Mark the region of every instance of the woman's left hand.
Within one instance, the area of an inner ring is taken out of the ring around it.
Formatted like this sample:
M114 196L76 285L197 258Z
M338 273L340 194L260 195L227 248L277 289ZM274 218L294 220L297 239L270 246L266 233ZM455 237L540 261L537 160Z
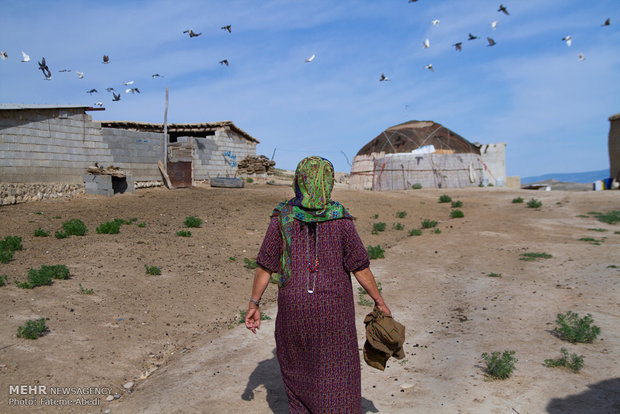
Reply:
M256 330L260 328L260 311L259 307L251 305L246 313L245 320L245 324L247 328L252 331L252 333L256 334Z

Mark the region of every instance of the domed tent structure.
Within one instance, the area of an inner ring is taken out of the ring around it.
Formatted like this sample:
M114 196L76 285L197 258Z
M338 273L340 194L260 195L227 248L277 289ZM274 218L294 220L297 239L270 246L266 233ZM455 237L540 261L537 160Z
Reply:
M388 128L364 146L355 156L351 170L350 187L357 189L387 190L408 189L417 184L427 187L445 188L454 187L477 186L482 183L491 183L495 185L503 185L505 178L505 144L482 145L470 142L458 134L438 123L431 121L409 121Z

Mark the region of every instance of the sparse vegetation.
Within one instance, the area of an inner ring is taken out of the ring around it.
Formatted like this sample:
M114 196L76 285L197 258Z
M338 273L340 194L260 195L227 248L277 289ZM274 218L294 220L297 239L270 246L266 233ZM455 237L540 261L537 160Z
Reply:
M79 286L80 294L83 294L90 295L94 293L94 290L92 288L88 289L84 288L80 282Z
M598 220L604 223L609 224L614 224L620 221L620 210L613 210L615 211L610 211L606 213L592 212L587 213L594 216L598 219Z
M379 214L375 213L373 216L373 219L378 219L379 218Z
M455 201L452 201L451 206L453 208L461 208L463 206L463 202L459 200Z
M615 265L608 265L607 268L614 268L614 269L619 267Z
M600 328L594 325L592 325L594 321L591 314L589 314L580 319L578 314L571 311L569 311L565 314L557 314L556 325L557 325L553 332L559 337L572 343L590 343L597 337L600 332Z
M191 237L192 233L190 231L182 230L181 230L176 232L176 235L180 237Z
M0 241L0 250L8 250L13 251L22 250L22 238L18 236L8 236L4 238L6 239Z
M250 269L256 269L258 266L257 262L254 258L254 260L248 258L244 258L244 263L245 263L244 267Z
M86 235L87 231L88 231L86 225L79 219L70 219L70 220L63 222L62 225L64 233L68 236L82 236Z
M412 186L412 189L417 190L417 189L421 189L423 188L422 184L418 183L414 183Z
M5 286L7 281L7 276L5 275L0 275L0 286Z
M367 249L368 254L370 259L372 260L376 259L380 259L384 258L384 254L385 250L379 245L375 246L368 246Z
M37 211L33 213L37 215L42 215L42 212L41 211Z
M40 318L36 320L30 320L26 321L25 325L18 327L17 333L17 337L21 337L29 339L36 339L44 335L48 330L45 318Z
M374 223L373 226L372 234L378 234L376 233L381 232L385 231L386 227L386 223L384 222L376 222L378 223Z
M358 304L362 306L374 306L374 300L372 300L369 296L366 290L362 287L358 287ZM380 293L382 292L382 287L381 282L377 282L377 287Z
M439 234L441 233L441 229L437 228L435 228L430 232L434 234Z
M591 237L582 237L584 238L580 238L579 241L585 241L590 243L591 244L595 245L599 245L603 242L605 238L599 240Z
M141 228L146 227L146 222L140 222L142 223L138 223L137 226L137 227Z
M118 234L120 231L121 221L115 220L113 221L105 222L100 224L96 229L97 234Z
M12 259L14 254L12 250L0 250L0 263L7 263Z
M58 265L43 265L38 269L29 269L27 280L26 282L19 282L15 281L15 284L19 287L25 289L33 289L34 287L52 284L52 279L69 279L70 271L66 265Z
M576 217L581 218L589 218L589 216L587 215L579 214L581 215L577 215Z
M587 230L591 231L600 232L606 232L607 230L608 229L598 228L588 228Z
M567 348L562 347L560 351L562 355L559 359L545 359L545 365L548 367L565 367L571 370L576 373L582 369L584 365L584 357L573 353L569 356Z
M451 197L445 194L444 194L439 197L439 203L450 203L452 201Z
M269 282L273 284L279 284L280 276L279 274L275 274L273 272L270 276L270 278Z
M526 204L528 208L539 208L542 206L542 202L534 198L531 198Z
M250 177L247 177L246 180L247 183L253 183L254 181L254 179Z
M37 237L48 237L50 233L47 231L46 231L39 227L34 232L34 236Z
M55 233L55 237L58 239L63 239L68 237L68 236L65 232L61 231L56 231Z
M236 261L236 257L232 256L230 256L229 259L231 261Z
M422 228L428 229L426 228L433 228L437 226L438 223L439 222L428 219L425 219L421 222Z
M413 229L409 231L408 235L411 236L421 236L422 234L422 230L418 229Z
M404 225L401 223L394 223L393 226L394 229L397 230L402 230L404 229Z
M463 218L464 216L463 210L455 209L451 211L451 218Z
M399 218L403 219L404 218L407 216L407 212L405 211L400 211L396 213L396 217Z
M545 259L552 258L552 256L553 255L542 252L543 253L535 252L527 252L529 253L524 253L519 256L521 256L520 260L529 261L533 261L540 258Z
M202 223L202 219L193 216L189 216L185 218L184 225L189 228L197 228L201 227Z
M504 351L503 353L497 352L492 352L490 355L486 352L482 354L482 358L486 361L487 366L486 370L487 374L496 379L505 379L510 376L515 368L515 364L518 360L514 356L516 351Z
M492 272L487 275L489 277L501 278L502 276L502 274L500 273L496 273Z
M161 275L161 268L156 266L150 266L145 264L145 271L147 275Z
M513 198L512 203L523 203L524 201L522 197L515 197L517 198Z

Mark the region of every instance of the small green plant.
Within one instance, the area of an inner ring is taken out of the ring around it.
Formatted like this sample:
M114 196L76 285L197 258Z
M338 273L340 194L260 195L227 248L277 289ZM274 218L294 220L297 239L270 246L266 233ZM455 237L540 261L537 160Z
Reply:
M604 243L605 238L599 240L591 237L582 237L584 238L580 238L579 241L585 241L590 243L591 244L596 245L600 245L603 241Z
M376 234L377 232L381 232L385 231L386 227L386 223L384 222L378 222L373 224L373 232L376 232L372 234Z
M570 369L575 373L579 372L583 368L584 364L584 357L573 353L569 356L567 348L562 347L560 351L562 355L559 359L545 359L545 365L548 367L566 367Z
M29 269L27 280L26 282L15 282L18 287L25 289L33 289L34 287L52 284L52 279L68 279L70 275L70 271L66 265L62 265L43 265L38 269Z
M374 219L378 219L379 218L379 214L375 213L373 216Z
M42 212L41 211L37 211L33 213L37 215L42 215Z
M7 281L7 276L5 275L0 275L0 286L5 286Z
M517 197L512 199L512 203L523 203L524 201L525 200L521 197Z
M366 290L362 287L358 287L358 296L359 294L358 304L364 306L374 306L374 302L371 298L367 297L368 295ZM381 282L377 282L377 287L380 294L382 291L382 287Z
M12 260L14 253L12 250L0 250L0 263L7 263L11 260Z
M249 177L247 177L246 180L247 183L252 183L254 182L253 178Z
M441 229L437 228L435 228L430 232L435 234L439 234L441 233Z
M399 218L403 219L404 218L407 216L407 212L405 211L400 211L396 213L396 217Z
M487 365L486 373L494 378L501 379L505 379L510 376L515 368L515 364L518 360L514 356L516 351L504 351L503 353L497 352L492 352L490 355L486 352L482 354L482 357L485 361Z
M161 268L156 266L150 266L145 264L145 271L147 275L161 275Z
M240 311L240 314L239 319L237 323L237 325L245 323L245 318L247 311ZM271 320L272 318L266 314L261 311L260 321L261 320Z
M534 198L531 198L526 204L528 208L539 208L542 206L542 202Z
M519 256L521 256L520 260L529 261L533 261L540 258L545 259L553 258L552 257L552 255L542 252L543 253L535 252L527 252L529 253L524 253Z
M401 223L395 223L394 222L393 227L395 230L399 230L399 231L404 229L404 225Z
M176 235L180 237L191 237L192 233L189 231L181 230L176 232Z
M492 272L487 275L489 277L501 278L503 274L497 273Z
M615 269L619 267L616 265L608 265L607 268L611 268Z
M146 227L146 222L140 222L142 223L138 223L137 226L137 227L141 228Z
M65 232L61 231L56 231L55 233L55 237L58 239L63 239L69 237Z
M557 325L553 332L559 337L572 343L590 343L597 337L600 332L600 328L592 324L594 321L591 314L589 314L580 319L578 314L571 311L569 311L565 314L557 314L556 325Z
M428 229L426 228L433 228L437 226L438 223L439 222L428 219L425 219L421 222L422 228Z
M236 261L236 257L232 256L230 256L229 259L231 261Z
M444 194L439 197L439 203L450 203L452 201L451 197L445 194Z
M464 215L463 211L458 209L453 209L455 210L452 210L450 215L452 219L453 218L463 218L464 216Z
M418 229L413 229L409 231L408 235L411 236L421 236L422 234L422 230Z
M70 220L63 222L62 225L64 233L68 236L74 235L77 236L84 236L87 232L87 228L83 222L79 219L70 219Z
M412 185L412 189L416 190L421 189L423 188L422 184L418 183L416 183Z
M451 207L454 208L461 208L463 206L463 202L459 200L451 202Z
M370 259L372 260L376 259L380 259L384 258L384 254L385 250L379 245L375 246L368 246L367 249L368 254Z
M79 285L80 294L83 294L90 295L94 293L94 291L92 288L88 289L84 288L81 284L80 282Z
M494 187L494 184L490 182L489 182L487 186L488 187Z
M57 215L57 216L52 217L55 219L61 219L61 216Z
M600 221L604 223L610 224L614 224L620 221L620 210L613 210L615 211L610 211L606 213L594 212L589 212L588 214L592 215L598 219Z
M248 258L244 258L244 263L245 263L244 267L250 269L256 269L258 266L257 262L254 258L254 260Z
M588 228L587 230L591 231L600 232L606 232L607 230L608 229L598 228Z
M22 238L19 236L8 236L4 238L6 239L0 241L0 250L9 250L13 251L22 250Z
M99 234L118 234L120 231L120 229L122 222L117 219L115 219L115 220L107 222L102 223L96 228L96 232Z
M47 231L46 231L39 227L34 232L34 236L37 237L48 237L50 233Z
M21 337L29 339L36 339L45 334L48 330L46 323L45 318L40 318L36 320L30 320L26 321L25 325L18 327L17 333L17 337Z
M197 228L201 227L202 223L202 219L193 216L189 216L185 218L184 225L189 228Z
M589 216L587 215L579 214L581 215L577 215L576 217L581 218L589 218Z

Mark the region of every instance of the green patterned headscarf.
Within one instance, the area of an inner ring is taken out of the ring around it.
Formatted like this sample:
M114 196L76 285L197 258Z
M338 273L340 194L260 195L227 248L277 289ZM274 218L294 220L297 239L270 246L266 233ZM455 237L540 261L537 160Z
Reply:
M283 248L279 286L284 288L291 278L291 269L292 263L291 250L294 220L298 220L305 223L314 223L343 218L354 219L339 202L331 201L331 194L334 184L334 169L330 161L318 156L311 156L302 160L297 167L293 184L295 196L292 200L281 202L272 214L278 216L279 225L283 240Z

